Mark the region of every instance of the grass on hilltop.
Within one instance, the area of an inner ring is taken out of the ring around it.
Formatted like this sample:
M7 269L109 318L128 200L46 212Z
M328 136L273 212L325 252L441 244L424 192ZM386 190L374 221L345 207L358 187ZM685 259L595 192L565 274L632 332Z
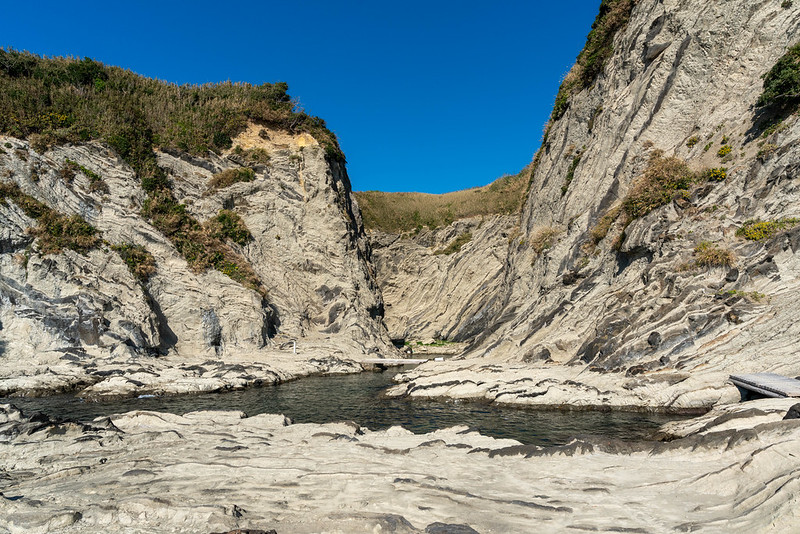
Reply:
M178 85L140 76L128 70L102 64L91 59L45 58L30 53L0 48L0 132L20 138L31 138L40 147L66 142L79 142L94 139L106 141L140 174L146 174L152 162L149 154L154 146L172 147L202 156L209 150L219 152L231 148L233 139L251 121L291 132L307 132L316 138L332 158L344 160L335 136L321 119L296 110L285 82L256 85L229 82L199 85Z
M517 213L521 209L526 193L530 173L526 170L516 175L503 177L486 186L442 194L412 193L392 193L376 191L355 192L362 213L365 227L369 230L379 230L392 233L404 233L419 230L425 227L432 229L445 226L457 220L475 216Z

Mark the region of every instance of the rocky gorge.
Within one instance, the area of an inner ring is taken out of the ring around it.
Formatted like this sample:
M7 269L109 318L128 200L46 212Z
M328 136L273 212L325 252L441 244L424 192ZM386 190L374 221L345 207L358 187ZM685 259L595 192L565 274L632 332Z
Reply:
M0 211L0 396L28 396L70 391L90 400L116 396L171 395L268 385L309 375L361 372L365 357L398 357L390 339L453 341L467 346L463 354L401 373L387 395L412 400L439 398L551 409L629 410L706 413L695 419L665 426L651 442L577 439L561 447L537 447L486 437L461 426L418 436L398 427L372 432L356 423L292 424L285 416L203 411L179 415L138 411L82 422L53 420L3 404L0 416L0 532L97 532L112 524L118 532L446 532L594 531L657 532L792 531L797 518L798 427L793 399L741 401L743 393L726 380L731 373L768 371L800 376L800 327L795 319L800 278L799 125L795 107L761 104L765 75L800 38L800 8L787 1L605 0L584 51L564 81L540 149L523 174L529 186L519 213L468 217L409 233L366 230L345 169L321 136L263 121L242 123L227 148L203 153L170 145L154 146L153 159L169 180L169 190L152 188L112 140L44 144L36 135L0 135L0 179L5 185ZM45 209L90 223L98 243L87 250L49 249L42 232ZM166 230L177 221L193 221L192 237L217 247L213 262L199 267L190 248ZM156 212L158 194L171 211Z

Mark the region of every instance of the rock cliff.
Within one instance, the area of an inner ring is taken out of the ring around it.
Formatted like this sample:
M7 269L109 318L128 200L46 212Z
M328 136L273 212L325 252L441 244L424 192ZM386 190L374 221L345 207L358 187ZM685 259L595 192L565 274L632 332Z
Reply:
M579 62L567 78L541 148L531 166L531 189L520 219L521 233L505 260L502 286L479 298L491 304L480 311L492 319L473 348L460 362L426 365L404 376L392 395L447 396L550 406L617 406L678 409L705 407L739 397L736 389L725 382L730 372L773 371L792 376L800 374L796 296L800 287L800 202L798 184L800 125L795 114L756 104L763 89L763 76L800 36L800 5L778 1L713 3L689 0L609 2L604 6L629 5L631 15L612 36L613 52L590 84L578 84L587 69ZM663 186L680 175L691 184ZM544 235L555 240L548 249L539 245ZM664 202L642 208L660 194ZM760 223L767 233L752 233Z
M312 136L265 129L252 124L233 141L237 151L268 150L269 162L253 165L233 151L200 157L167 148L156 153L159 166L167 172L176 200L186 206L186 212L202 224L224 213L242 222L251 237L239 243L228 240L227 245L256 274L261 290L248 286L216 269L194 269L168 238L141 215L148 198L135 172L103 143L66 144L36 151L27 140L1 136L0 170L4 184L17 184L23 196L0 201L0 357L4 362L0 384L0 395L24 391L67 389L92 385L112 394L115 389L96 384L109 381L109 373L124 374L142 366L157 376L178 362L215 362L200 371L182 373L183 379L215 377L196 389L211 389L274 381L277 375L359 369L354 363L307 365L307 360L350 360L360 355L392 351L382 321L382 298L376 285L360 218L343 165L328 157ZM31 232L38 224L20 204L37 201L64 215L78 215L99 231L103 241L92 250L47 253ZM117 251L120 245L140 246L155 262L147 280L138 279ZM250 168L249 180L213 187L213 180L223 172ZM234 379L219 381L225 362L249 362ZM175 390L174 375L159 382L158 389ZM279 371L266 369L282 360ZM137 390L126 382L125 393ZM242 269L239 264L222 268Z

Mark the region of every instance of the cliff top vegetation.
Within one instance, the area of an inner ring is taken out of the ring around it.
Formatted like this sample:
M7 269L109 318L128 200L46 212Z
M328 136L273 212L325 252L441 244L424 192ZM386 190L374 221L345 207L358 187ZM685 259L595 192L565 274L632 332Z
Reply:
M456 220L475 216L501 214L511 214L519 212L525 200L530 174L528 168L517 175L505 176L486 186L442 194L412 193L402 192L394 193L375 191L355 192L362 213L365 227L369 230L379 230L391 233L402 233L414 231L426 226L431 229L450 224Z
M232 140L251 121L292 132L307 132L317 139L331 157L344 160L336 138L321 119L296 110L285 82L257 85L229 82L199 85L178 85L144 77L119 67L107 66L91 59L48 58L29 53L0 48L0 133L31 139L40 148L59 143L101 140L111 144L138 173L150 158L148 152L158 146L175 148L199 155L211 150L217 152L231 148Z

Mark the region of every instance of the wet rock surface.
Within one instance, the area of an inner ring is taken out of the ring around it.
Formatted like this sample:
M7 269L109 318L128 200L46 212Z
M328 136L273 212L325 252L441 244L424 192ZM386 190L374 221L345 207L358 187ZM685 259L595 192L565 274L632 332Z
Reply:
M799 454L800 422L781 419L794 402L769 400L746 403L708 414L705 419L673 425L670 434L686 436L669 442L575 441L563 447L541 448L482 436L462 426L417 436L397 426L377 433L352 424L291 424L281 415L246 416L237 412L194 412L182 416L153 412L130 412L84 425L26 416L7 404L0 408L1 517L7 532L93 532L113 524L117 532L132 533L159 531L186 532L276 531L282 533L341 532L530 532L534 525L546 524L554 531L672 532L688 529L766 530L783 531L798 520L794 497L799 487L795 464L785 459Z

